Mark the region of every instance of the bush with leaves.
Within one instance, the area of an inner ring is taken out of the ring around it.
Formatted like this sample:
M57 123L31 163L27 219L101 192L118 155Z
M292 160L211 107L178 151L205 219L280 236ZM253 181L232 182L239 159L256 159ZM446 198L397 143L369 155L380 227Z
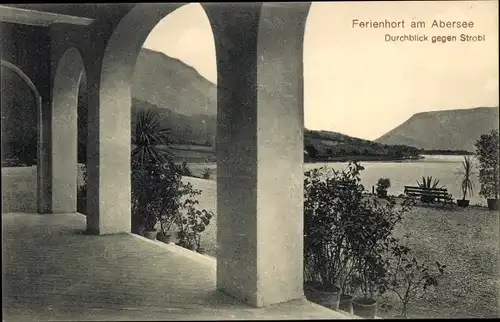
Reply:
M87 169L86 165L83 165L81 169L82 169L82 185L77 187L77 211L81 214L87 215L86 203L87 197Z
M326 288L340 287L344 293L353 292L357 287L367 297L373 295L377 287L382 284L384 275L383 254L383 242L390 237L395 226L401 219L404 213L410 210L414 203L413 198L405 198L400 206L396 208L396 198L390 197L383 204L372 198L367 198L363 196L364 188L360 181L360 173L364 168L357 162L350 162L346 169L338 170L321 168L307 171L304 185L305 189L304 212L304 247L305 277L306 281L321 284Z
M140 226L145 226L146 230L150 231L154 231L158 221L162 224L162 229L164 228L163 224L171 222L178 212L181 205L181 199L183 195L183 185L180 174L175 166L172 162L167 162L162 164L154 162L147 162L143 164L135 160L132 163L132 215L136 222Z
M421 297L425 294L429 287L434 287L438 285L438 280L444 273L446 265L442 265L437 261L435 261L435 268L431 268L431 266L418 260L410 255L411 250L405 245L400 245L395 238L391 238L386 245L388 251L386 259L387 272L385 286L388 290L396 294L402 305L401 312L402 317L408 318L408 304L416 299Z
M373 198L365 198L361 203L358 210L358 215L353 222L350 235L350 243L354 257L354 265L356 269L353 281L353 285L357 286L365 299L374 298L376 293L383 294L386 289L384 286L387 269L384 258L384 254L386 250L387 241L391 239L395 227L402 219L404 214L411 210L415 203L414 199L410 197L404 198L400 205L397 205L396 198L392 197L388 197L386 202L382 203Z
M480 186L481 186L479 194L486 198L498 199L499 197L500 180L499 157L499 130L493 130L489 133L481 135L475 144L476 152L480 165L479 174Z
M345 293L347 286L347 282L352 271L352 254L349 242L350 225L357 212L364 190L360 182L359 173L363 167L357 163L350 163L346 169L340 171L324 168L306 171L304 185L305 190L304 207L304 248L305 278L306 282L313 282L326 290L331 290L339 286Z
M188 197L183 204L183 208L176 220L177 225L179 229L178 235L179 245L186 248L197 251L201 248L201 233L204 232L214 214L210 211L197 209L198 201ZM199 191L191 189L190 197L199 193Z

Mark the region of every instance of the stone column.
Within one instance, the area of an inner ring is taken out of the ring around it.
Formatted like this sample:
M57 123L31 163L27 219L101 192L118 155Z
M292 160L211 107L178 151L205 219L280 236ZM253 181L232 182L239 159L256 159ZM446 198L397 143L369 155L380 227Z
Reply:
M208 12L213 24L218 58L217 194L218 253L217 258L217 289L258 307L303 298L303 103L302 40L304 20L309 7L295 4L275 7L271 4L253 5L248 6L222 7L218 13L215 9Z
M87 231L97 235L131 232L131 112L130 105L123 105L119 102L127 97L123 94L123 84L130 82L129 75L122 75L118 64L123 61L111 51L106 55L106 45L111 46L116 40L108 41L112 32L109 21L94 23L91 35L92 40L84 58L87 67L88 113L87 160ZM130 92L128 97L130 101Z
M77 126L77 115L78 93L80 78L84 69L83 62L80 53L74 48L69 48L58 61L54 77L52 99L51 143L52 211L54 213L76 213L77 189L77 137L78 133Z

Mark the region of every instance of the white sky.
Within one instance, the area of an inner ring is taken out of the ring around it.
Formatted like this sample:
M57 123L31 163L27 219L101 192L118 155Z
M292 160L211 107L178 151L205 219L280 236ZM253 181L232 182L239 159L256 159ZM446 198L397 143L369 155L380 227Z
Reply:
M498 1L442 1L420 2L325 2L313 3L307 20L304 44L305 127L313 129L329 130L367 139L375 139L419 112L485 106L495 106L499 105L498 82ZM203 76L215 83L216 79L215 47L209 23L203 10L199 4L190 4L182 7L165 18L153 29L143 46L180 59L197 69ZM430 35L456 35L458 39L461 33L486 36L485 42L413 43L386 43L383 38L387 32L396 35L420 33ZM405 20L407 25L413 20L424 20L429 25L424 29L366 29L352 28L352 19L367 20ZM429 28L433 19L474 21L474 28L466 30Z

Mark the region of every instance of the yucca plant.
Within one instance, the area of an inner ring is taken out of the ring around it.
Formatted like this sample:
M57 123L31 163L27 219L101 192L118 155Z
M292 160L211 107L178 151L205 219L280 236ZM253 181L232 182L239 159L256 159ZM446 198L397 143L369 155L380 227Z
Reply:
M417 181L417 183L420 188L429 189L437 189L441 188L441 189L445 187L444 185L439 187L438 186L440 181L437 179L435 177L433 181L433 177L432 176L428 176L427 178L423 176L422 178L422 182L421 183ZM422 193L421 197L421 201L425 203L429 203L434 202L435 198L431 195L424 193Z
M421 183L417 181L418 186L421 188L433 189L437 189L440 181L438 179L434 178L434 181L432 181L433 177L432 176L428 176L427 178L423 176L422 178L422 182ZM442 186L438 188L443 188L446 186L442 185L444 186Z
M472 158L469 156L464 156L464 160L460 163L462 167L456 171L456 178L461 180L461 189L463 193L463 200L465 200L467 195L472 196L473 194L474 184L472 178L476 173Z
M171 154L169 148L171 144L169 137L170 133L170 129L162 128L159 119L159 114L151 110L140 110L137 115L136 120L133 126L132 135L132 143L134 147L132 151L132 158L141 164L144 164L148 162L163 163L167 162Z
M212 171L211 169L206 167L206 169L205 167L202 173L202 178L204 179L208 179L206 180L210 179L211 173L212 175Z

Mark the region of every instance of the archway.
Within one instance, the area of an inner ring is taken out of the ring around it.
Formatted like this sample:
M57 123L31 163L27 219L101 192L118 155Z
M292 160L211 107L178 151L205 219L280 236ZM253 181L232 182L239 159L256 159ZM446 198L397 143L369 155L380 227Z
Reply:
M253 3L241 5L213 5L204 7L215 34L218 67L217 170L217 241L219 245L217 256L217 289L259 307L303 297L302 285L303 193L303 99L302 54L304 26L310 4L263 4ZM93 208L87 218L87 228L100 234L104 233L130 231L130 175L130 163L131 81L136 59L145 38L157 22L180 5L168 4L141 4L136 6L122 19L109 40L105 52L100 80L99 107L88 112L92 128L99 133L94 140L99 149L89 156L89 188ZM275 227L280 227L281 234L276 234Z
M6 60L1 60L2 90L2 136L2 211L11 212L23 212L32 213L36 212L36 185L37 171L36 167L31 167L37 163L37 120L41 111L41 97L36 87L29 77L19 68ZM7 169L10 167L17 167L14 169Z
M69 213L76 212L77 196L77 178L78 174L77 159L77 144L78 140L77 113L77 108L79 92L79 86L85 70L83 60L77 49L73 48L69 48L61 57L57 65L54 80L52 92L52 126L51 136L52 142L51 163L52 181L51 185L52 189L51 199L52 209L52 213Z
M1 60L1 67L6 69L11 72L19 78L29 89L32 93L35 101L36 107L37 108L33 109L39 113L41 110L41 104L42 100L40 95L36 87L29 77L19 68L13 64L5 60ZM2 86L4 85L4 81L8 81L11 86L10 82L15 82L15 80L4 76L7 75L8 77L8 72L6 73L2 73ZM27 157L34 160L20 160L24 163L30 163L36 159L36 155L33 154L37 151L31 151L32 157ZM2 156L4 151L2 149ZM31 163L27 165L32 165Z
M105 233L113 231L130 231L131 219L131 177L122 173L130 173L131 147L131 95L133 74L140 51L145 40L156 25L169 14L185 4L137 4L123 17L111 36L106 47L103 59L100 78L99 100L98 109L89 109L89 118L90 140L94 137L93 129L98 129L99 149L89 154L88 165L88 185L94 187L89 190L87 224L88 230L100 233ZM100 213L115 214L101 217ZM108 189L118 185L121 189Z

